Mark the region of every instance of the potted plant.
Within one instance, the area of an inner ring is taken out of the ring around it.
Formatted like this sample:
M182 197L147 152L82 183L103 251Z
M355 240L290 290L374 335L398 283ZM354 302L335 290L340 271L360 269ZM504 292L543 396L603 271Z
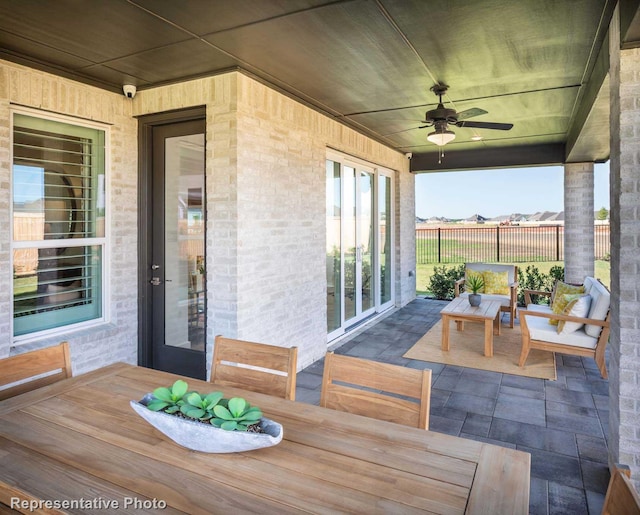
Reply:
M474 274L469 276L465 281L467 290L470 290L469 296L468 298L470 305L476 307L480 305L481 301L481 296L478 292L484 287L484 280L482 276L478 274Z
M224 398L222 392L212 392L204 396L195 391L189 391L186 381L178 380L170 388L161 387L146 395L139 401L131 401L130 404L134 411L157 429L177 443L189 449L212 453L240 452L275 445L282 440L283 430L280 424L264 417L258 407L250 405L245 399L238 397Z

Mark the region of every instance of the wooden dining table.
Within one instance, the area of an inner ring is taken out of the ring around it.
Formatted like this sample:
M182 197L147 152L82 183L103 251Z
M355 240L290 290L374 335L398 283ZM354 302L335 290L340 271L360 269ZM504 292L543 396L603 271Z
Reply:
M138 400L159 386L171 386L180 376L141 367L118 363L0 402L0 483L16 488L33 498L70 513L187 513L191 514L240 513L419 513L528 514L530 478L530 454L486 443L358 416L303 403L186 378L190 389L205 393L221 390L226 397L241 396L262 409L264 416L283 424L284 440L272 447L239 453L210 454L184 449L151 426L131 409L130 400Z

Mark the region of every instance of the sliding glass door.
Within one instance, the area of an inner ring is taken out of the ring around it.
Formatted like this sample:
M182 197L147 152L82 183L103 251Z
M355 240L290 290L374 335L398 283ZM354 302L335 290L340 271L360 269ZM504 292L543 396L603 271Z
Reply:
M390 172L378 170L369 165L332 154L327 160L326 173L327 259L327 329L331 340L351 326L392 304L392 290L393 265L392 242L392 184Z

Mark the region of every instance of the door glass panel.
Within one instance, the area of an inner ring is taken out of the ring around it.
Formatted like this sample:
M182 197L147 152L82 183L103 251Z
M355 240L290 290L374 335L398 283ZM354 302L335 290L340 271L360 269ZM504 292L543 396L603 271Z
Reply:
M358 244L359 250L358 260L360 261L361 279L360 288L362 307L363 312L374 306L373 283L373 220L373 175L361 170L360 175L359 194L360 198L359 207L360 214L359 221L359 240Z
M380 175L379 180L379 243L380 293L380 302L383 304L391 300L391 282L392 278L391 269L391 254L392 250L391 243L391 181L390 177Z
M205 339L205 264L204 241L205 235L203 202L204 198L204 134L195 134L165 139L165 218L164 222L165 290L165 345L204 351Z
M326 258L327 302L327 327L329 333L341 326L341 302L342 298L341 283L341 193L340 164L332 161L327 161L326 170L326 213L327 235Z
M357 312L356 299L356 256L357 252L356 225L356 192L355 169L346 165L343 169L344 205L343 231L344 237L344 288L345 320L349 320L355 316Z

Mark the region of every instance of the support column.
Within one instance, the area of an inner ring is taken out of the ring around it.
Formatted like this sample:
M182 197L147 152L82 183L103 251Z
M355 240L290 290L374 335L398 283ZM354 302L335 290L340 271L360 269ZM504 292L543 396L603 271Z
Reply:
M617 7L612 21L610 34L610 107L611 151L610 173L611 231L611 267L612 311L610 344L609 381L609 462L628 464L631 468L631 475L637 489L640 489L640 214L640 48L620 50L620 33Z
M565 281L572 283L582 283L585 277L594 275L595 267L594 226L594 165L591 161L584 163L567 163L564 167L564 243Z

